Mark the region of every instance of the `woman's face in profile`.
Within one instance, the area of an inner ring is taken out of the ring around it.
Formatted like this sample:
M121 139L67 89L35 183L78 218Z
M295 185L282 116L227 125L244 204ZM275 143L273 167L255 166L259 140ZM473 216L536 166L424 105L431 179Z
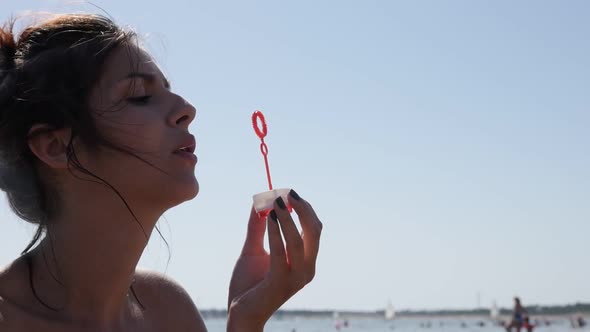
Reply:
M128 200L141 204L148 204L166 209L197 196L199 186L194 174L196 162L194 137L189 133L188 127L195 117L195 108L181 97L171 92L169 83L147 52L131 44L117 47L111 53L104 64L100 79L91 91L89 102L100 134L118 146L132 151L140 158L118 151L101 147L98 152L82 148L79 158L84 166L113 185Z

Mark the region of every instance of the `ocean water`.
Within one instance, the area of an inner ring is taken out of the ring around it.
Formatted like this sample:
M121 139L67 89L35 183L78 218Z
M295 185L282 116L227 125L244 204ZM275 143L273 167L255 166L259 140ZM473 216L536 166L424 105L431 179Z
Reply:
M464 319L456 318L402 318L389 321L382 319L360 318L341 318L337 321L326 318L286 318L282 319L272 319L267 323L264 332L358 332L363 331L374 332L378 331L413 332L443 331L450 332L505 332L504 328L485 320L469 318ZM550 326L539 326L534 329L535 332L590 332L590 327L574 329L566 318L552 319ZM209 332L226 332L224 319L207 319L205 322ZM347 327L342 326L345 319L349 322ZM483 326L477 325L484 322Z

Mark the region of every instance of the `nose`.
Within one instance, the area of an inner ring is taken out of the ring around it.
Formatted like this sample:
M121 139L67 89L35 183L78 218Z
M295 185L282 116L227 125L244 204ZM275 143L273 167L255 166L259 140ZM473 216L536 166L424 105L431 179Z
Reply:
M178 104L170 114L169 113L168 122L170 126L177 127L188 128L189 124L193 121L196 115L196 111L195 107L183 98L181 96L177 96L178 100Z

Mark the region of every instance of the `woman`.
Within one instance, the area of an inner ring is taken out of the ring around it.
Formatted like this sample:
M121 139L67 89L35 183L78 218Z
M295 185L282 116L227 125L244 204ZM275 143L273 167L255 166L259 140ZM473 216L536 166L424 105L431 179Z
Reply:
M519 297L514 297L514 306L512 318L510 324L506 326L506 331L512 331L513 327L518 332L524 327L527 331L531 332L534 326L530 324L528 313L522 305Z
M37 25L26 28L15 41L11 23L0 32L0 186L6 193L12 208L19 217L38 225L38 231L21 256L0 272L0 331L206 331L204 323L193 302L181 286L165 276L151 272L136 271L136 266L159 217L167 210L197 195L195 140L187 129L195 117L195 107L171 91L169 83L149 55L137 43L134 33L120 28L107 18L94 15L60 15ZM300 235L282 199L278 199L267 220L260 220L255 212L251 212L245 244L236 264L229 289L228 306L228 331L260 331L273 312L313 279L322 225L309 204L292 190L288 202L298 215L304 235ZM262 248L267 229L270 253Z

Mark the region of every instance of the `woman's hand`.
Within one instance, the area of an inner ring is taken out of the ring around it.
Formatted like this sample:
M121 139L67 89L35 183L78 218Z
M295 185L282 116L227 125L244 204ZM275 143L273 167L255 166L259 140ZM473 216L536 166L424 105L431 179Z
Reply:
M322 225L310 204L301 198L292 190L289 194L289 202L291 206L298 215L302 230L300 234L288 210L284 201L280 198L275 201L274 208L265 221L260 220L253 208L250 217L245 244L234 269L230 286L228 300L229 317L227 331L262 331L265 323L278 308L314 278ZM268 227L269 254L263 247L265 232Z

